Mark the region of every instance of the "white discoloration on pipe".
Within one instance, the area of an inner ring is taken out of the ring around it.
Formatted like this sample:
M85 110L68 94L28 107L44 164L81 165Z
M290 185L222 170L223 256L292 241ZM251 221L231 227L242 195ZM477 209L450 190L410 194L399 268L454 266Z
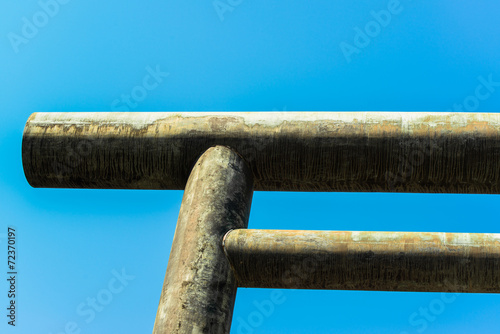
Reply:
M487 122L492 125L500 126L500 118L494 113L455 113L433 112L66 112L62 113L35 113L30 121L35 125L41 126L58 124L73 125L107 124L120 126L129 124L137 129L142 129L157 122L171 118L229 117L241 119L246 126L252 126L257 124L275 127L287 122L297 122L306 121L310 122L323 121L337 121L341 123L352 123L375 124L385 122L400 124L401 130L411 132L415 124L424 123L432 128L446 124L466 125L472 122Z

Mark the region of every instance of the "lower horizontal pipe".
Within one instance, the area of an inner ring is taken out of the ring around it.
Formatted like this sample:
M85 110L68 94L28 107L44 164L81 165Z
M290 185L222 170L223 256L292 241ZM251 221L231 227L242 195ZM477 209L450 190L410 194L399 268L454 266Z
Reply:
M224 237L223 248L237 278L239 287L309 289L443 292L500 293L500 234L447 233L395 232L308 231L262 230L238 229L228 232Z

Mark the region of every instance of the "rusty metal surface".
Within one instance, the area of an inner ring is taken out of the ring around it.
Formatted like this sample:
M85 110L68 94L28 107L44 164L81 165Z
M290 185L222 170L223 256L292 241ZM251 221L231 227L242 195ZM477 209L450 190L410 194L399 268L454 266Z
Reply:
M231 263L240 287L311 289L362 290L443 292L500 293L500 234L446 233L317 231L251 230L239 229L230 231L224 238L223 244L226 255Z
M154 327L153 334L172 334L176 333L193 334L207 333L222 334L229 334L236 292L236 281L221 247L222 238L227 231L233 228L242 228L247 227L253 191L251 172L245 162L236 153L225 147L217 146L206 151L196 163L187 183L182 202L163 287Z
M191 168L199 156L210 146L221 145L232 147L248 162L255 178L255 190L290 191L368 191L393 192L500 193L500 114L364 112L292 112L178 113L34 113L27 121L23 139L23 165L27 180L34 187L163 189L184 189Z

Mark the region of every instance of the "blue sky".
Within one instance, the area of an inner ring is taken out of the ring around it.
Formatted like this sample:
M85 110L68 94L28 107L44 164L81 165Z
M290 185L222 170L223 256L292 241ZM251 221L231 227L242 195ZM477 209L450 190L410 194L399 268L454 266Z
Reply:
M0 95L1 107L0 163L0 268L0 333L148 333L152 330L182 195L181 191L32 189L25 180L21 163L21 140L24 123L32 112L69 111L371 111L441 111L500 112L500 30L498 1L312 1L237 0L165 1L30 0L21 2L3 1L0 5ZM232 333L498 333L500 299L498 295L418 293L282 290L271 312L261 312L257 306L277 295L266 289L238 289ZM251 228L341 230L472 232L499 232L498 195L372 194L344 193L281 193L255 192L250 220ZM6 238L7 226L14 226L18 233L17 327L7 326ZM150 70L161 72L153 89L139 89Z

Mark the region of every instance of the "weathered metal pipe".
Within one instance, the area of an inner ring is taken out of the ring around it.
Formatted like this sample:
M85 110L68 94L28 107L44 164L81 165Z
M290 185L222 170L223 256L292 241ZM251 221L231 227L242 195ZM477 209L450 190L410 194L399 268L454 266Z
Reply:
M224 334L229 333L237 287L235 278L221 246L222 238L227 231L233 228L242 228L247 227L253 191L251 172L244 160L231 150L225 147L218 146L208 149L199 159L191 173L185 189L156 318L153 334L184 334L205 333Z
M307 231L258 230L237 229L227 233L223 241L224 250L231 264L240 287L311 289L363 290L438 292L457 292L496 293L500 292L500 234L444 233L386 232Z
M364 112L318 112L182 113L35 113L28 119L23 136L23 165L27 180L34 187L163 189L184 189L190 170L199 156L210 146L225 145L233 148L247 161L255 177L255 190L296 191L369 191L394 192L500 193L500 114Z

